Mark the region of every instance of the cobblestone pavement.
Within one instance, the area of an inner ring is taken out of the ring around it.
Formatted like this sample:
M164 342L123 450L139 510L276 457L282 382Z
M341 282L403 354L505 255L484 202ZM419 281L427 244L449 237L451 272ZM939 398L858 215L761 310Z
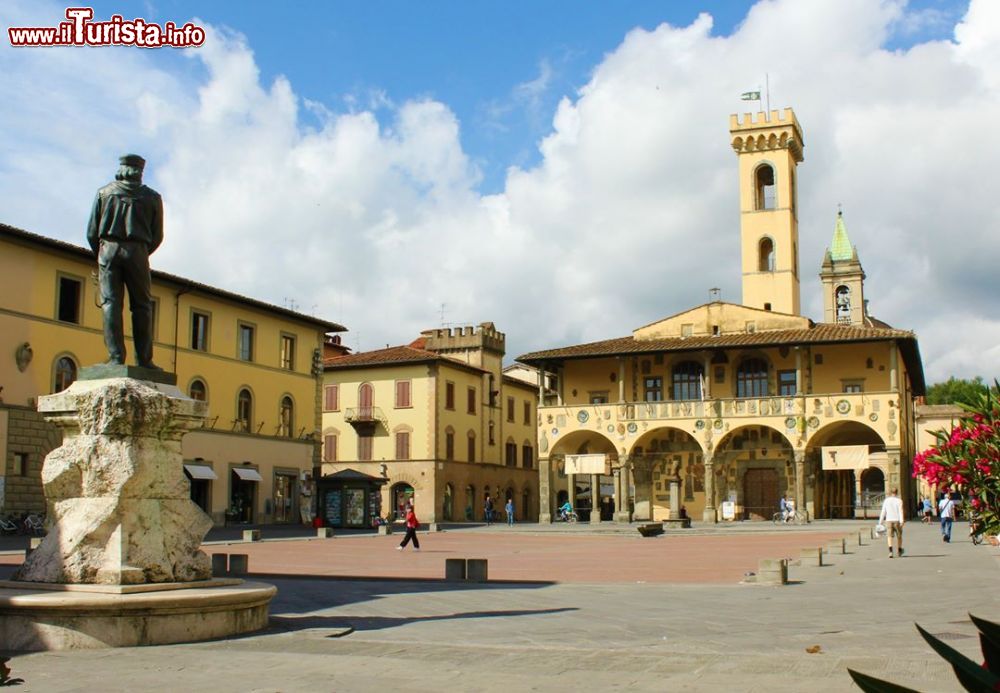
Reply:
M255 572L273 545L285 548L284 573L304 572L293 563L309 550L350 550L354 560L380 565L387 557L394 561L396 580L290 577L270 580L279 586L269 630L252 636L210 643L116 650L41 653L15 656L11 664L25 691L125 690L262 691L565 691L584 689L646 691L851 691L847 666L925 691L957 691L955 677L912 628L915 620L977 660L977 644L967 611L1000 621L996 548L972 546L957 526L955 544L942 544L935 528L909 522L906 528L907 557L888 560L884 542L866 541L823 567L791 566L792 585L777 587L737 583L726 563L710 559L738 552L749 557L774 557L775 538L810 547L831 531L826 527L775 533L762 527L716 532L710 536L675 536L646 540L623 536L504 535L505 528L426 535L421 554L393 550L397 537L339 537L333 540L232 545L229 550L246 549ZM470 546L512 557L515 544L543 546L522 555L526 564L574 565L575 582L465 584L405 578L424 561L444 564L431 550L464 537ZM656 581L652 575L677 562L703 571L703 580ZM661 562L644 564L650 580L634 581L633 553L655 550ZM598 549L581 553L577 543L598 542ZM586 577L618 574L619 580ZM840 534L857 525L843 522Z

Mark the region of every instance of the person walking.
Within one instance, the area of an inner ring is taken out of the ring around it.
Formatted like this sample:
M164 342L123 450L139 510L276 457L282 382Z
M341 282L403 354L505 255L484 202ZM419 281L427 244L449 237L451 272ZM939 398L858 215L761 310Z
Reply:
M939 512L941 527L942 540L946 543L950 543L953 523L955 518L955 504L949 493L945 492L939 504Z
M505 506L505 510L507 517L507 524L509 527L514 525L514 516L515 512L514 503L512 498L508 498Z
M903 507L902 502L898 495L897 489L892 489L883 502L879 518L879 524L885 525L887 529L887 537L890 559L894 557L893 548L893 539L896 538L896 547L898 555L902 557L904 552L903 545L903 525L905 521L903 515Z
M403 550L408 543L412 540L413 544L413 548L416 552L420 550L419 542L416 531L419 525L419 522L415 513L412 502L407 505L405 520L406 532L403 540L396 550Z
M493 516L493 502L491 497L489 493L487 493L484 503L484 514L486 525L489 526L492 524Z

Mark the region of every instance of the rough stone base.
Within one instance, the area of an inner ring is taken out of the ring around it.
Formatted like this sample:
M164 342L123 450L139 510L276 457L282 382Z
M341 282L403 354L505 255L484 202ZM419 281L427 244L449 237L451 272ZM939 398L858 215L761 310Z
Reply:
M0 641L8 651L29 651L126 647L191 642L227 637L258 630L267 626L269 603L278 590L271 584L246 582L236 586L151 591L126 594L20 589L0 589Z

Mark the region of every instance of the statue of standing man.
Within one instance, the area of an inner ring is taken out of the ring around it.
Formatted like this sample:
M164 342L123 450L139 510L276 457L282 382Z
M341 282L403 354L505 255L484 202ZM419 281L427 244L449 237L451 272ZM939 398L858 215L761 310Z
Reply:
M110 364L124 364L126 356L123 326L124 290L128 290L136 364L141 367L160 370L153 362L151 291L149 257L163 241L163 212L161 195L141 183L145 160L138 155L128 154L120 158L120 166L113 182L101 188L97 193L87 230L87 239L98 260L100 292L103 312L104 334Z

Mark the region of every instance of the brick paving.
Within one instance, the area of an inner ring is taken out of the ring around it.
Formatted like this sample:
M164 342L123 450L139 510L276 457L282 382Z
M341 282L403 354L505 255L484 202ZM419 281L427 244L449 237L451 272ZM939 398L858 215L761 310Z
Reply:
M421 551L396 550L402 535L337 537L325 540L265 542L205 546L208 553L246 553L249 557L250 571L256 574L404 578L443 578L446 558L486 558L489 562L489 577L496 580L549 581L564 583L637 583L718 584L739 582L747 571L756 571L759 558L798 557L800 548L825 545L826 541L844 536L845 531L783 532L709 536L662 535L650 538L635 536L584 536L569 534L523 534L503 528L484 531L420 532Z

